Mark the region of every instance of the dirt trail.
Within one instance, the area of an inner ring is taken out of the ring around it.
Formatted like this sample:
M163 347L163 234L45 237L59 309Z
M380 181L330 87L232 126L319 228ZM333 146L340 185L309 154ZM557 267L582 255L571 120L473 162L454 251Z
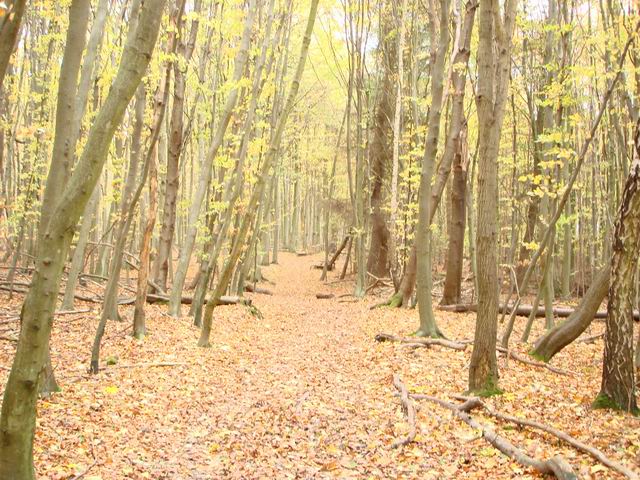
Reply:
M411 390L447 397L465 390L469 353L437 348L415 350L372 341L377 332L410 335L417 323L417 312L394 309L368 309L377 299L353 302L351 297L338 298L352 289L352 282L337 282L333 271L328 286L318 280L320 272L310 267L321 257L280 254L280 263L264 269L264 275L276 285L263 284L273 295L249 294L265 317L261 321L239 306L216 308L211 349L196 348L197 330L186 316L178 320L166 317L166 306L148 306L150 335L141 343L129 337L129 324L109 324L102 355L118 362L92 377L85 374L98 311L57 321L54 330L53 355L63 391L39 403L39 427L36 440L36 461L40 478L69 479L89 468L85 480L109 479L410 478L537 478L534 474L505 459L447 412L425 403L418 414L418 434L415 444L392 450L392 442L406 433L406 424L391 385L391 374L399 373ZM602 344L584 345L560 354L555 364L580 373L576 378L559 377L546 371L500 360L501 385L507 393L492 400L493 405L506 412L540 419L561 427L631 466L640 447L640 422L623 416L590 410L589 404L598 386ZM504 433L534 456L545 457L561 452L585 478L590 478L593 461L531 432L510 430ZM452 338L471 338L475 316L437 313L441 328ZM9 366L12 344L0 344L1 365ZM160 368L135 365L174 361L177 365ZM333 292L337 297L327 300L315 299L316 292ZM123 312L128 319L133 312L126 308Z

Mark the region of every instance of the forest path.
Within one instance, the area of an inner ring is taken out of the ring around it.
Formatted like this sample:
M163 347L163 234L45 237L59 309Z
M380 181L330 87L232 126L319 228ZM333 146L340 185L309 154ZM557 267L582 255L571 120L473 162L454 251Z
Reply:
M414 350L395 344L374 342L374 334L382 332L409 335L417 326L417 311L368 307L385 297L369 297L361 301L339 295L351 293L353 281L336 282L339 272L331 272L328 285L319 281L320 271L311 267L322 255L302 256L280 252L280 264L263 268L264 275L276 285L261 284L274 295L248 294L265 317L257 320L242 305L215 309L211 349L197 348L198 331L189 317L169 318L164 305L147 305L149 335L141 342L130 337L130 322L108 324L101 357L116 361L93 377L86 373L100 306L92 305L92 313L62 318L55 322L51 353L63 391L40 403L35 448L36 463L40 479L70 480L90 467L84 480L152 479L156 480L381 478L431 479L450 478L539 478L478 440L477 434L443 410L423 403L418 413L416 442L394 450L391 443L407 434L407 425L391 382L393 373L399 374L409 389L446 399L465 390L470 349L460 352L438 347ZM557 366L577 373L569 378L500 358L500 384L506 393L489 401L494 407L507 413L541 420L563 429L630 466L640 461L640 420L589 408L599 384L602 347L600 342L570 347L553 360ZM503 433L533 456L547 458L558 452L568 458L583 478L619 478L591 475L593 460L531 431L510 429ZM475 316L436 312L441 329L452 339L471 338ZM0 344L0 381L4 384L14 345L5 341ZM336 297L324 301L314 298L317 292L334 293ZM121 312L130 320L133 308L127 307ZM477 411L478 420L491 422ZM514 344L524 354L527 346ZM19 298L10 309L19 310Z

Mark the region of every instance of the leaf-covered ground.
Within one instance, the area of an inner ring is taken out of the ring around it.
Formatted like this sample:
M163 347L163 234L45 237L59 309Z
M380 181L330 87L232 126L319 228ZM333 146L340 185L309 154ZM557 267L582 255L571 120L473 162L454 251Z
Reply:
M337 281L334 272L327 286L318 281L319 271L310 268L321 257L280 254L280 264L263 269L274 295L250 295L265 317L259 321L242 306L216 308L211 349L197 348L198 331L187 316L177 321L166 316L164 306L147 305L149 335L142 343L131 338L129 323L109 323L102 352L103 362L109 357L117 364L106 366L96 377L86 374L99 308L96 304L78 305L92 308L92 312L57 318L52 341L53 361L63 391L39 403L35 456L39 478L71 479L82 473L84 479L152 479L421 478L537 478L536 474L505 458L444 408L421 402L417 420L418 432L415 443L393 450L392 442L406 434L407 425L391 382L396 372L411 391L431 394L447 400L466 389L470 347L462 353L440 347L413 349L394 344L375 342L373 338L380 331L408 336L417 325L417 311L368 308L379 299L359 301L339 295L351 292L352 283ZM498 410L550 424L604 451L612 458L640 472L640 420L620 414L593 410L589 406L599 388L602 348L602 340L593 343L572 345L554 359L553 364L576 373L569 378L499 357L500 384L506 394L487 401ZM544 459L560 452L583 478L621 478L591 459L547 436L495 422L476 411L472 414L484 423L493 423L499 432L532 455ZM472 339L475 316L437 312L438 321L449 339ZM14 347L11 341L0 341L0 381L4 386ZM19 298L9 301L3 292L3 318L18 313ZM334 292L334 299L317 300L315 293ZM603 330L600 322L591 328L591 336ZM122 308L126 320L131 319L132 307ZM527 348L514 344L522 353Z

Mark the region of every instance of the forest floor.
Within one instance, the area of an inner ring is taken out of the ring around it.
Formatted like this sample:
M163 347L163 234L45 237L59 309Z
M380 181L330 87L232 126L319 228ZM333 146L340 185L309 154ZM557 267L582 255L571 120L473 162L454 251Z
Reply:
M419 405L416 442L394 449L391 443L407 434L407 425L391 379L397 373L412 392L430 394L449 401L466 388L471 347L462 352L440 347L411 349L397 344L375 342L374 335L383 332L409 336L417 326L417 311L382 308L369 310L380 299L370 296L361 301L339 295L351 292L352 283L336 281L338 272L331 272L329 285L319 281L320 271L311 268L321 257L281 253L280 264L263 269L273 295L248 294L265 317L259 321L242 306L220 307L215 312L212 349L197 348L198 331L187 316L177 320L165 316L166 306L147 306L149 335L141 343L130 336L130 322L108 324L101 358L116 361L94 376L87 375L91 344L99 315L99 304L77 304L93 312L56 318L52 342L53 360L62 391L40 402L34 455L40 479L148 479L429 478L538 478L535 472L507 459L444 408L426 402ZM640 472L640 419L589 408L599 388L603 341L572 345L552 360L554 365L574 373L568 377L499 357L500 385L505 393L486 401L497 410L550 424L605 452L610 457ZM582 478L622 478L586 456L548 436L496 422L474 410L474 418L496 426L496 430L531 455L542 458L563 454ZM435 312L441 328L450 339L472 339L475 315ZM0 382L4 387L15 343L0 340ZM17 315L21 295L10 301L4 291L2 315ZM314 295L320 292L335 293L334 299L318 300ZM593 325L590 336L602 332L602 322ZM127 321L132 315L132 307L121 308ZM527 347L514 342L514 347L523 354ZM522 318L513 337L519 338ZM532 338L541 331L540 320Z

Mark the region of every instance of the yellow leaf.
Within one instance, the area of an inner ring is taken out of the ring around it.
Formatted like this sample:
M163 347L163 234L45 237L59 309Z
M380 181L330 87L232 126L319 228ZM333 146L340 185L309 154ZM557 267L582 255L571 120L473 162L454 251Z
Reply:
M118 391L119 390L117 386L108 386L103 389L104 393L111 395L116 394Z

